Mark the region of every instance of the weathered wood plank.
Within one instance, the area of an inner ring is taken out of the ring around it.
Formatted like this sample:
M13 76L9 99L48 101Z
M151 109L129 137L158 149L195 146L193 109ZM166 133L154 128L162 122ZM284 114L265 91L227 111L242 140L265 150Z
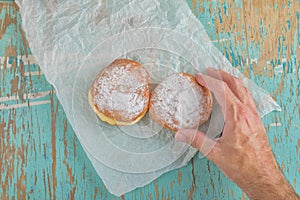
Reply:
M0 3L0 199L155 199L246 199L245 194L234 184L225 177L214 164L204 159L196 158L185 167L166 174L147 186L136 190L120 198L116 198L108 192L87 158L64 114L62 107L58 101L52 87L47 82L31 54L26 38L21 26L21 20L17 6L13 3ZM213 42L233 64L259 85L269 91L284 110L280 113L272 113L263 119L276 158L286 176L299 193L300 189L300 158L299 154L300 142L299 128L300 124L299 90L300 52L300 22L299 15L300 1L262 1L222 0L218 1L202 0L187 0L195 14L204 25Z

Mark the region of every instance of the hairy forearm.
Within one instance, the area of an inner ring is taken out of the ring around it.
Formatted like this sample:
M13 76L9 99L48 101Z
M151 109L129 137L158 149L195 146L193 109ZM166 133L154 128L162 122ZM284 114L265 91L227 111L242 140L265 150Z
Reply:
M258 177L257 180L253 181L252 183L248 183L248 185L242 185L241 187L242 189L247 195L251 200L300 200L300 197L296 194L294 190L288 182L278 167L276 168L278 169L269 171L269 173L271 173L269 177L264 176Z
M236 177L235 181L247 195L251 200L300 200L299 196L298 196L281 171L275 159L274 155L268 142L260 142L257 139L255 144L258 151L256 152L249 152L242 158L246 158L241 162L239 170L241 175ZM259 158L257 159L252 159L256 161L256 162L251 161L249 158Z

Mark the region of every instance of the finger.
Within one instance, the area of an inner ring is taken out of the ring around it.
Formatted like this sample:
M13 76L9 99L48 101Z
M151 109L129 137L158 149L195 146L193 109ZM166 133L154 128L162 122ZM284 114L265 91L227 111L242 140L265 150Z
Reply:
M252 107L256 109L256 106L253 98L251 93L244 85L241 79L237 78L226 72L225 71L212 68L208 68L206 71L207 75L212 77L216 79L224 81L239 100L243 103Z
M224 81L213 78L209 76L207 76L200 74L196 74L196 79L199 84L203 86L208 88L211 92L212 91L217 101L220 105L221 106L225 121L229 118L236 115L237 109L239 106L240 108L242 104L239 100L232 92L228 86Z
M217 141L214 140L210 138L205 134L197 130L193 129L184 129L178 131L175 136L176 141L183 142L188 144L199 150L201 153L209 159L212 160L214 160L213 149L217 142Z

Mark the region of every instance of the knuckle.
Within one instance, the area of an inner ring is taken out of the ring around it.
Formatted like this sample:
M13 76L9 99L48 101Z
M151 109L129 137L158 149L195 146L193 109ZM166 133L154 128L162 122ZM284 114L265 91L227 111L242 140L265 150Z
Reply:
M244 105L240 105L240 103L237 107L238 115L239 118L245 118L249 117L249 111Z
M243 84L242 80L236 77L234 77L234 82L238 85L244 86L243 85Z
M230 89L227 83L225 82L223 82L222 85L225 91L229 91Z
M230 76L227 80L227 81L230 85L236 87L244 85L243 84L241 80L241 79L238 78L233 76Z

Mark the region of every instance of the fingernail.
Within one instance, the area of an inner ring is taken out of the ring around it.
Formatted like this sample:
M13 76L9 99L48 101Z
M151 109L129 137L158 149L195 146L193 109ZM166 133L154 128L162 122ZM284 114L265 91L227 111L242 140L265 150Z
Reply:
M203 74L199 73L198 72L195 76L196 79L203 79Z
M197 73L195 77L198 83L200 83L202 85L206 85L205 78L204 80L203 74Z
M183 132L179 131L175 134L175 140L179 142L185 142L186 143L187 142L187 138Z

